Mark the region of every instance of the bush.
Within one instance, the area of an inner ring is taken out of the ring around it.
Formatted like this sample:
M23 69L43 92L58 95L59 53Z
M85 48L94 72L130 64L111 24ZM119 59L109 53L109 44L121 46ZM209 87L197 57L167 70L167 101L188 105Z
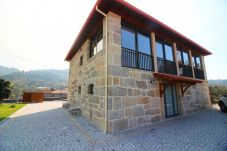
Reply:
M10 108L15 108L17 106L15 105L11 105Z

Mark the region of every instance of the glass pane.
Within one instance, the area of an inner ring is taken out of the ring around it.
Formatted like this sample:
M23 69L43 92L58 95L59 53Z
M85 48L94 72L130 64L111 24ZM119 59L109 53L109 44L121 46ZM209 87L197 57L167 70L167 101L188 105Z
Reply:
M133 50L135 50L135 34L133 30L123 27L122 28L121 32L122 36L122 47L127 48Z
M171 116L174 115L173 101L172 94L171 86L168 86L165 90L165 101L166 105L165 103L166 107L166 114L167 116Z
M178 106L177 101L176 90L176 86L174 86L176 85L172 86L173 92L173 97L174 101L173 99L174 103L174 108L175 114L178 114Z
M196 61L197 67L196 65L197 68L201 69L201 64L200 57L196 57Z
M179 64L183 64L182 63L181 51L177 51L177 55L176 53L177 57L177 60Z
M101 39L97 44L97 53L103 49L103 39Z
M163 59L157 58L157 60L158 72L165 73L165 68Z
M157 57L162 58L163 58L163 47L161 42L157 42L156 40L156 45Z
M140 34L137 35L138 37L137 36L138 40L138 48L139 52L145 53L150 55L151 53L150 38L147 36Z
M166 60L173 61L173 50L171 46L167 44L165 44L165 48Z
M184 52L183 51L184 64L185 65L189 65L189 57L188 53Z

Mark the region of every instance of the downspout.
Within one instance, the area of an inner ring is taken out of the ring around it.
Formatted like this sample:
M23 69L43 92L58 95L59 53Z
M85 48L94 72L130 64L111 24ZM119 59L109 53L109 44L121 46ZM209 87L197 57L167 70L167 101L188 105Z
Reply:
M105 130L104 130L106 134L108 131L108 68L107 70L108 66L108 44L106 43L108 43L107 39L108 40L107 34L108 30L108 23L107 25L108 18L106 14L100 10L99 11L97 4L96 6L96 11L103 15L104 16L106 20L105 25L105 50L106 48L105 59L106 57L105 62L106 67L105 70L105 78L106 76L105 81Z

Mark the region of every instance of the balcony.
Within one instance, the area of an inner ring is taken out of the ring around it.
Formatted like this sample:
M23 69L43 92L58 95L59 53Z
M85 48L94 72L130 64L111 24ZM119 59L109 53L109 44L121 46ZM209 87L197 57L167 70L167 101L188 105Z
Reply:
M157 60L158 72L163 73L171 74L176 75L177 75L176 63L172 61L162 59L162 58L157 57Z
M195 78L198 79L203 79L204 80L205 79L204 75L204 71L202 69L194 68Z
M179 64L179 66L180 76L191 77L193 77L192 71L192 67L190 66L185 65L181 64Z
M133 50L125 48L122 48L121 59L121 63L123 67L126 67L139 69L151 71L153 70L153 56L143 53Z

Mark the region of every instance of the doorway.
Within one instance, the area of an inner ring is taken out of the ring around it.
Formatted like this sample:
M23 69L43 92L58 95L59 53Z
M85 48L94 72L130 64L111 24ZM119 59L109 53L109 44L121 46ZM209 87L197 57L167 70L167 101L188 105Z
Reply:
M176 85L165 85L166 89L165 87L164 95L165 109L166 117L169 118L167 117L172 117L178 115L179 115L178 107L176 89Z

